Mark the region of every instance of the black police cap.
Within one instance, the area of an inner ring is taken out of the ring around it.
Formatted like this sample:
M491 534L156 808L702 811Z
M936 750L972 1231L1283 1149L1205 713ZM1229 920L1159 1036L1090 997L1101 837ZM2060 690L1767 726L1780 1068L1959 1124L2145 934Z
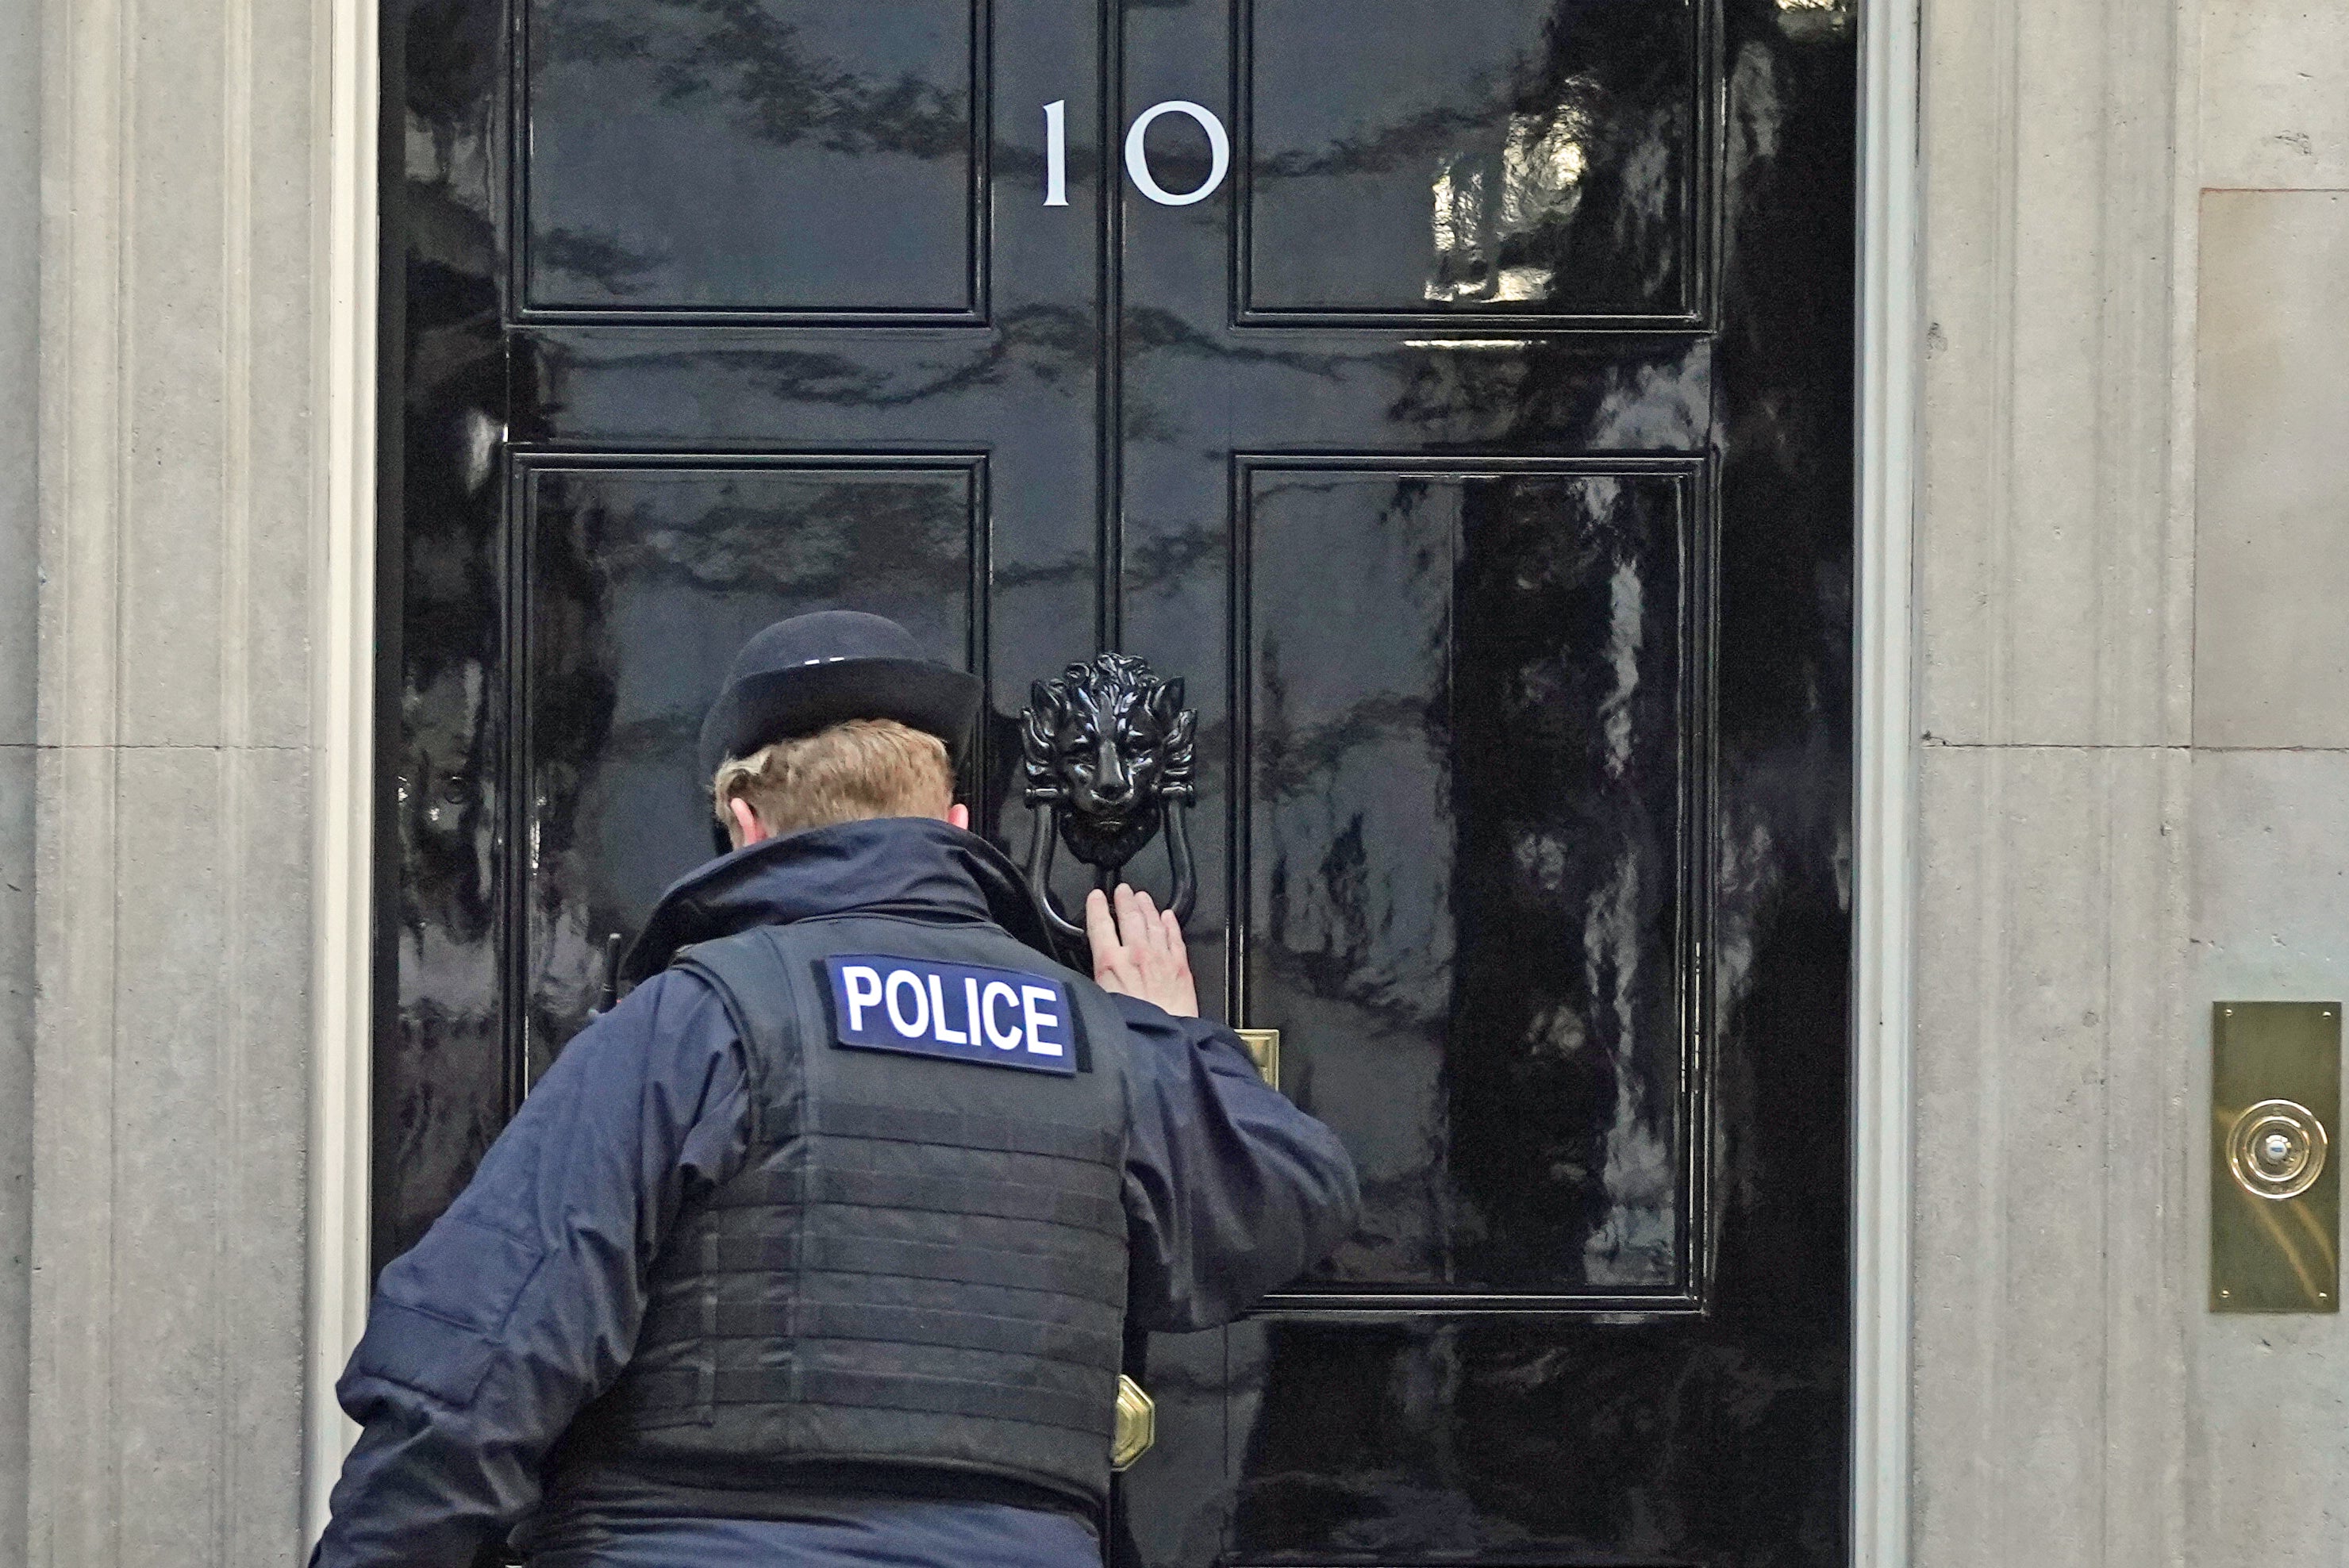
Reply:
M838 609L799 615L771 624L750 639L739 653L700 731L700 777L710 779L728 757L742 758L774 741L808 735L837 723L858 718L890 718L941 738L958 758L968 742L982 700L981 684L976 677L925 655L905 628L881 615Z

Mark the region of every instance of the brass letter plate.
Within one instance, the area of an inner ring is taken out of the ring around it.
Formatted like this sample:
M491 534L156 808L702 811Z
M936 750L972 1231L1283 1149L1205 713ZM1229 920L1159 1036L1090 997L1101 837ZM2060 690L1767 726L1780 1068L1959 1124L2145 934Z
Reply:
M2213 1006L2212 1149L2210 1306L2214 1312L2332 1313L2339 1311L2339 1152L2331 1147L2338 1135L2342 1008L2339 1003L2221 1002Z

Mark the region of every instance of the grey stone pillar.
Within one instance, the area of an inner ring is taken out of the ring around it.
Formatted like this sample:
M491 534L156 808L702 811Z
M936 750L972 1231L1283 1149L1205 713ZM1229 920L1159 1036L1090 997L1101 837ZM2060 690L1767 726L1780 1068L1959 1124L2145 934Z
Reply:
M1914 1534L1917 1568L2023 1563L2155 1568L2183 1560L2187 1373L2189 1031L2183 1009L2192 574L2190 500L2173 469L2175 188L2179 12L2160 0L1924 0L1922 490L1917 544L1920 755L1915 1001Z
M36 576L36 401L21 394L0 402L0 1568L15 1568L23 1562L26 1469L26 1315L29 1284L32 1082L35 717ZM37 8L23 4L0 8L0 385L26 388L36 380L39 28Z
M243 1568L295 1562L300 1547L306 1120L311 1023L312 720L322 457L316 434L323 6L307 0L51 0L43 7L37 883L29 1563L58 1568Z

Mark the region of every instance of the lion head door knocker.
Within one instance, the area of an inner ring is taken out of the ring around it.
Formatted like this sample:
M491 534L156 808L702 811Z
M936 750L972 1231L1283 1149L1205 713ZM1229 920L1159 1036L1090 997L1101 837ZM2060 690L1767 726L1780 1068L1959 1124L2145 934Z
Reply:
M1042 811L1028 865L1028 882L1051 927L1064 939L1081 942L1084 932L1057 909L1049 888L1058 845L1095 869L1097 886L1111 888L1123 866L1164 827L1174 887L1168 905L1179 921L1187 920L1195 903L1195 870L1187 834L1186 811L1195 796L1193 775L1196 713L1183 707L1184 683L1161 681L1142 658L1109 652L1031 687L1031 706L1022 714L1026 802Z

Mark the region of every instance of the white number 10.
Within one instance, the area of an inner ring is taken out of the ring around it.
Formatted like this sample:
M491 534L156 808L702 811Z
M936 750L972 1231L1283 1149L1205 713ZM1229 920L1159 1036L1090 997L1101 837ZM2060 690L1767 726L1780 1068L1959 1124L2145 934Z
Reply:
M1168 100L1152 106L1134 119L1126 135L1123 150L1126 173L1138 191L1153 202L1171 206L1185 206L1203 201L1219 188L1228 173L1231 152L1226 129L1212 110L1188 100ZM1158 183L1149 165L1144 141L1149 126L1168 113L1191 118L1206 134L1210 149L1210 170L1206 181L1192 191L1172 193ZM1065 99L1044 105L1046 129L1046 207L1067 207L1066 189L1067 160Z
M1045 205L1049 207L1064 207L1068 205L1066 191L1067 157L1065 118L1065 100L1057 100L1043 106L1046 126L1047 168Z

